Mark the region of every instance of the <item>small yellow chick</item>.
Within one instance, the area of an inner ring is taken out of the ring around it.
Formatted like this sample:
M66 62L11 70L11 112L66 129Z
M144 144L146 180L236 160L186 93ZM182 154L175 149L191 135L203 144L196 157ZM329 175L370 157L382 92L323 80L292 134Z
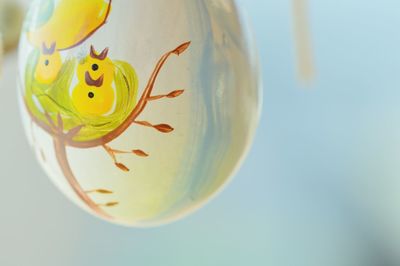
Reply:
M112 87L114 79L115 67L111 59L107 58L108 52L108 48L104 49L99 55L91 45L90 54L77 66L78 85L72 90L72 101L74 106L79 113L84 116L104 116L111 112L115 103L115 89Z
M54 82L57 77L60 70L62 66L62 60L61 56L59 52L55 51L56 44L54 42L53 45L49 48L45 46L45 44L42 45L42 50L39 57L35 72L34 77L39 83L44 84L50 84Z

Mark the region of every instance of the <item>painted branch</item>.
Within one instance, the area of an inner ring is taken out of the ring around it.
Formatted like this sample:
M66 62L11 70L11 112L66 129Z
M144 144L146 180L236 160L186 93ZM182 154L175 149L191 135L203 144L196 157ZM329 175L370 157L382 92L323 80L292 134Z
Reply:
M70 166L67 156L66 150L66 146L63 140L58 137L54 137L53 140L55 151L56 157L60 167L65 177L72 188L77 195L82 201L86 203L89 208L99 215L105 218L111 219L113 218L103 210L90 198L82 188L77 180L74 175Z

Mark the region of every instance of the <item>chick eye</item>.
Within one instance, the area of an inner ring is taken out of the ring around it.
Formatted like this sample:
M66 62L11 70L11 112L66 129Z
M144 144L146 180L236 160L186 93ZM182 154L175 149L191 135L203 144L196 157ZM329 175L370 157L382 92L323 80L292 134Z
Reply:
M45 66L48 66L50 62L49 61L47 58L44 62Z
M89 92L88 95L88 97L92 99L93 97L94 99L94 93L93 92Z
M100 68L99 67L97 64L93 64L92 66L92 70L95 71L96 71Z

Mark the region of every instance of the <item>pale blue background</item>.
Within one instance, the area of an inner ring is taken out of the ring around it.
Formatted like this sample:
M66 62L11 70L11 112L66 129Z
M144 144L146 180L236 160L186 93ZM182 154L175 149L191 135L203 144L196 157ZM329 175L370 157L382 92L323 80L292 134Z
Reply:
M179 222L159 228L141 230L113 226L90 216L74 206L51 185L35 162L26 142L19 121L14 82L15 54L7 58L1 88L0 118L3 123L0 135L3 141L1 160L0 226L0 265L59 266L69 265L212 266L267 265L278 266L399 266L400 226L399 209L400 107L400 33L400 3L394 0L310 0L310 11L318 76L311 87L300 86L296 77L295 53L293 41L291 1L261 0L240 0L254 26L261 57L265 87L263 116L255 144L245 164L229 187L216 199L200 211Z

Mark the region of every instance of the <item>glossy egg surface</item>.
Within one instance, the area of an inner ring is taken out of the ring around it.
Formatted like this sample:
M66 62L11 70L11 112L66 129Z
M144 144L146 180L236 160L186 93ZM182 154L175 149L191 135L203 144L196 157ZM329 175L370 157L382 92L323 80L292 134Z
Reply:
M90 212L111 222L133 226L152 226L175 220L199 208L222 188L238 168L253 139L260 112L260 87L257 55L247 26L234 1L224 0L193 1L179 0L152 0L148 1L126 0L37 0L32 3L25 22L19 47L19 75L18 80L23 122L30 142L40 163L55 185L74 202Z

